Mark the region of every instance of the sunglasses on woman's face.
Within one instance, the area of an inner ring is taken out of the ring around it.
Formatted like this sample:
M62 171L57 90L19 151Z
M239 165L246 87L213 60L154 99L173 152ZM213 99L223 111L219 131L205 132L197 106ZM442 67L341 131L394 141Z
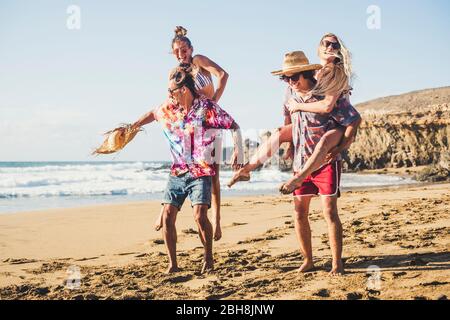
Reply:
M288 76L284 75L280 76L280 80L287 82L293 81L291 82L297 82L299 80L301 73L298 73L291 76Z
M325 40L322 43L322 45L326 48L327 48L331 45L332 48L336 50L339 50L341 47L339 43L340 42L333 42Z
M168 91L170 95L174 95L172 94L181 88L183 87L181 86L179 87L177 87L173 89L168 88Z

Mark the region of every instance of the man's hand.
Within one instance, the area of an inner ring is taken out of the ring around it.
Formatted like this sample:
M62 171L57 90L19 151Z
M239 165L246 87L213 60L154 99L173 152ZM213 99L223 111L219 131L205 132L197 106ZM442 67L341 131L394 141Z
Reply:
M283 160L287 160L295 158L294 157L294 148L293 143L289 143L288 148L287 147L286 152L283 157Z
M339 146L336 146L332 148L327 155L325 161L325 163L329 164L329 163L333 162L343 149Z
M332 148L329 152L326 157L326 163L330 163L334 161L339 154L343 151L349 149L349 148L354 141L354 139L353 137L349 139L344 139L339 145Z

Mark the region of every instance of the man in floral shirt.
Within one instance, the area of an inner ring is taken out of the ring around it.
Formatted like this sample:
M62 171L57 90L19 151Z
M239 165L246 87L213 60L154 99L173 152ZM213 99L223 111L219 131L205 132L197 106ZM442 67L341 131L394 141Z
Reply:
M214 166L215 160L220 152L215 152L216 157L213 155L215 139L221 128L233 130L234 150L232 157L233 169L238 167L237 161L242 155L242 140L238 125L228 113L223 110L213 101L197 94L194 81L191 74L179 67L172 71L169 80L169 99L158 108L146 114L133 125L142 126L155 120L161 123L165 136L168 140L173 162L169 179L164 195L163 234L169 257L168 273L179 271L176 256L176 242L177 238L175 224L177 214L188 195L189 196L199 230L199 235L204 248L204 262L201 273L213 270L213 258L212 243L213 231L212 226L207 216L207 212L211 204L211 191L212 177L215 173Z

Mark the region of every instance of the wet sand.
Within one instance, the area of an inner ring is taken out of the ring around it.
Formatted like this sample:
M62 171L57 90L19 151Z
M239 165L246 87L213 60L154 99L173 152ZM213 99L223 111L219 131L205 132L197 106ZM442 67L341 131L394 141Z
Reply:
M339 201L340 215L344 230L344 255L346 274L340 277L328 277L331 261L326 224L322 216L318 198L312 201L310 219L313 236L313 247L316 270L303 274L296 274L302 260L294 230L292 197L288 196L265 196L224 198L222 212L223 238L214 244L215 260L215 273L200 276L203 252L189 204L185 204L177 219L179 264L183 271L176 274L166 275L167 259L161 233L153 230L153 223L160 209L159 202L147 202L0 215L0 299L443 299L450 296L450 184L423 185L360 191L345 191ZM67 278L77 278L78 270L80 281L67 283Z

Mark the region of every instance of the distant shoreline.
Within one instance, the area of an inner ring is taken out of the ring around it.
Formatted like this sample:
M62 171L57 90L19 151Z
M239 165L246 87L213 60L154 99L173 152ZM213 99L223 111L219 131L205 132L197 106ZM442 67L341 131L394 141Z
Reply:
M0 215L12 215L27 213L37 213L56 210L77 209L84 210L82 209L99 207L100 208L107 206L119 206L140 204L153 203L160 203L160 199L162 199L162 193L158 194L148 195L139 195L139 199L134 200L130 199L121 201L118 196L115 200L113 196L106 196L109 198L100 204L94 196L87 203L82 201L79 205L72 203L72 205L67 206L49 207L33 210L8 211L2 212L0 211ZM372 192L390 190L394 191L414 187L424 187L439 184L444 184L448 182L437 183L427 182L413 182L409 183L395 185L375 186L340 187L344 197L346 192L359 192L363 191ZM249 191L231 190L223 189L223 201L239 199L247 197L283 196L277 191L266 191L260 192L259 190ZM189 202L187 199L184 206L189 206ZM43 199L34 199L38 201L45 200ZM0 209L1 211L1 199L0 201Z

